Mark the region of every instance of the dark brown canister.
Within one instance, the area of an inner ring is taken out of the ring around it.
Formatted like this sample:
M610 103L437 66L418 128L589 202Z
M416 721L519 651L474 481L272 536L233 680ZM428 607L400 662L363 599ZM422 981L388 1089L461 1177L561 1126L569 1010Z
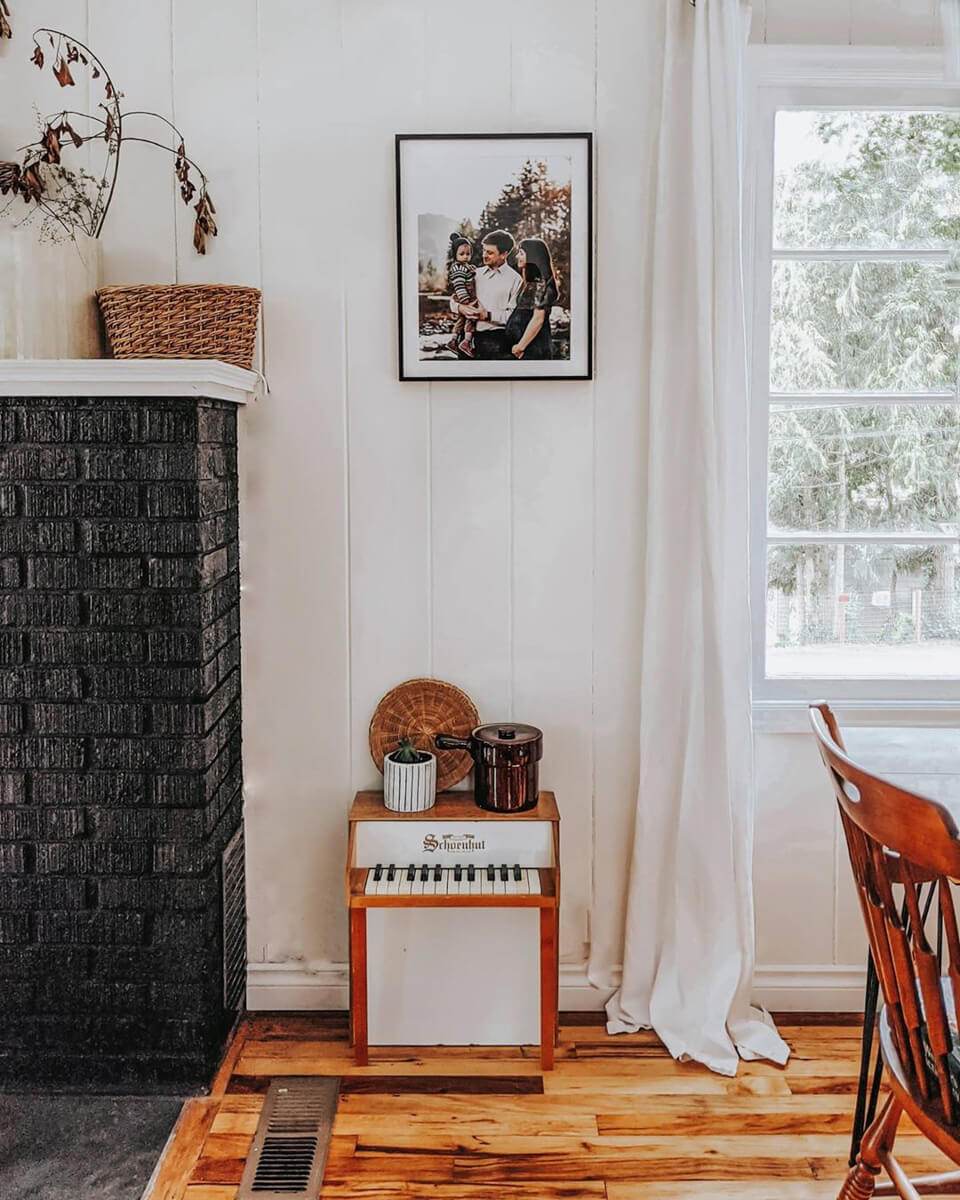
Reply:
M482 808L498 812L517 812L534 807L538 799L538 765L542 755L543 733L537 727L511 722L500 722L476 727L468 738L439 734L434 738L437 749L462 749L471 752L475 768L474 791L475 802Z

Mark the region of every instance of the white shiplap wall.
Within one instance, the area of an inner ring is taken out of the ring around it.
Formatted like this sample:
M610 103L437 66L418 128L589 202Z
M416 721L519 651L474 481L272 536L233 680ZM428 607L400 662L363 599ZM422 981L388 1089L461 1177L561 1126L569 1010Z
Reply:
M633 744L640 631L643 415L635 379L645 337L637 240L651 175L649 122L658 102L643 63L652 50L641 5L622 0L487 0L478 25L476 5L455 0L143 0L21 0L13 6L17 37L0 48L0 158L33 134L32 102L49 111L64 103L54 82L28 65L29 29L43 22L89 37L133 108L154 108L182 125L189 150L210 175L222 231L205 260L193 255L188 215L177 200L168 164L150 147L129 146L104 240L107 282L218 281L256 283L264 289L263 351L272 393L242 415L244 731L251 956L256 1003L341 1004L346 941L341 889L345 813L354 789L378 782L365 745L368 720L381 693L405 677L433 673L470 691L484 719L512 716L545 728L542 784L557 791L563 815L565 895L561 949L574 983L591 936L618 958L619 920L589 929L589 910L622 912L637 776ZM400 384L395 379L394 132L593 129L597 136L597 379L591 383ZM822 969L860 957L855 915L834 886L836 832L808 744L794 736L758 738L757 910L759 962ZM754 40L926 44L936 40L935 0L766 0L754 6ZM477 40L482 25L482 66L472 80L461 72L463 39ZM802 925L793 921L798 893L809 899ZM600 1001L582 987L581 1003Z

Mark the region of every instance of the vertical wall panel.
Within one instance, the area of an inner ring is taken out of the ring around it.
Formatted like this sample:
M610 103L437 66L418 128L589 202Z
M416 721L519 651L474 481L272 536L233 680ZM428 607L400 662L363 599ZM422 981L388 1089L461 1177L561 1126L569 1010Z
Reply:
M561 956L567 960L582 962L590 901L593 773L592 753L593 456L594 387L590 382L514 383L513 388L512 494L513 504L514 716L544 728L543 786L556 790L562 821L564 903L561 918ZM577 0L532 0L516 7L511 22L513 50L513 114L517 126L532 130L592 130L595 122L594 6Z
M397 381L394 134L433 123L424 107L426 72L422 2L391 6L362 0L343 5L343 93L338 105L350 150L349 162L336 165L349 198L348 233L342 265L347 312L353 728L353 782L357 787L381 784L367 747L367 729L374 707L385 691L407 678L430 673L430 563L429 384ZM339 231L327 229L326 238L337 239Z
M103 232L105 281L112 284L174 282L176 277L175 214L173 199L175 194L174 159L165 149L125 141L113 200ZM89 36L91 48L99 55L123 97L123 111L148 110L170 119L174 116L172 58L172 0L91 0L89 7ZM172 147L172 137L161 123L146 117L131 117L124 125L124 136L143 136Z
M851 39L851 0L804 0L800 3L795 0L766 0L766 42L771 43L847 44Z
M342 887L346 811L349 801L348 648L343 326L341 258L348 189L329 186L333 163L345 164L344 126L329 115L343 113L339 6L302 0L274 0L260 6L260 171L266 371L272 393L246 411L241 436L247 467L243 574L244 742L250 888L251 959L310 961L346 958ZM218 0L223 23L232 21L234 5ZM248 88L256 88L256 71L251 64L245 73ZM224 221L229 220L229 195L223 195Z
M431 672L462 687L471 695L484 722L511 717L511 626L510 383L491 381L430 385L431 557ZM423 127L431 131L488 132L511 129L511 58L509 38L483 59L482 105L451 104L451 97L474 90L464 81L463 63L454 46L450 31L471 28L476 9L466 0L445 4L443 21L436 20L434 8L428 7L424 23L426 107L431 116ZM483 16L488 27L509 30L514 6L507 0L486 5Z
M217 208L218 237L209 239L204 257L193 249L194 207L176 199L177 227L178 281L186 283L216 282L258 285L260 277L259 244L258 40L258 0L234 0L228 11L222 3L196 3L191 0L174 0L173 51L176 121L185 136L187 152L208 176L211 196Z
M857 44L923 45L936 44L940 39L937 0L852 0L852 41Z
M755 842L754 880L758 961L767 964L831 964L834 950L834 857L836 806L812 738L790 734L759 734L756 739L756 784L758 797Z

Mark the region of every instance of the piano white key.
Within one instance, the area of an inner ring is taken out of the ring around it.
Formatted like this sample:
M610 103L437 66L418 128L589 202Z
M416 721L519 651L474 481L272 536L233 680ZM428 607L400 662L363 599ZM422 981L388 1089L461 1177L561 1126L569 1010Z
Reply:
M434 882L434 875L432 867L426 880L422 885L422 894L427 896L434 895L436 886Z
M539 871L537 868L527 868L525 872L527 883L527 889L530 894L541 894L541 889Z
M419 870L418 869L414 880L411 885L411 895L422 895L424 890L425 885L421 878Z
M495 878L493 886L493 895L502 895L506 894L506 890L507 884L501 878L499 867L495 873Z
M481 894L481 879L483 872L481 868L477 868L475 871L475 876L472 882L468 881L468 891L471 896L477 896Z
M520 889L520 885L513 877L512 870L504 885L505 893L509 895L518 893Z
M398 873L400 882L397 890L395 894L400 895L410 895L412 891L413 882L408 879L406 869Z
M486 867L484 864L478 871L480 878L480 895L491 895L493 892L493 883L488 879Z
M364 889L364 894L371 895L376 893L376 884L374 881L374 871L372 867L367 871Z

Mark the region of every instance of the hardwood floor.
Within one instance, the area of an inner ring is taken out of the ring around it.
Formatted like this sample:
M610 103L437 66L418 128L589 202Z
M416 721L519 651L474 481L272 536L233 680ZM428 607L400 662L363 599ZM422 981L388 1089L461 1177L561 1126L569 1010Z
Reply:
M537 1048L372 1048L369 1067L353 1067L345 1017L319 1015L248 1016L235 1038L210 1096L188 1102L150 1200L234 1200L269 1079L279 1075L342 1075L341 1094L323 1189L324 1200L588 1200L827 1200L837 1195L845 1170L858 1067L859 1029L848 1024L779 1024L794 1053L785 1068L744 1061L736 1078L719 1077L696 1065L673 1062L651 1032L608 1037L594 1015L562 1021L555 1071L540 1073ZM897 1155L911 1175L952 1167L910 1126L901 1126Z

